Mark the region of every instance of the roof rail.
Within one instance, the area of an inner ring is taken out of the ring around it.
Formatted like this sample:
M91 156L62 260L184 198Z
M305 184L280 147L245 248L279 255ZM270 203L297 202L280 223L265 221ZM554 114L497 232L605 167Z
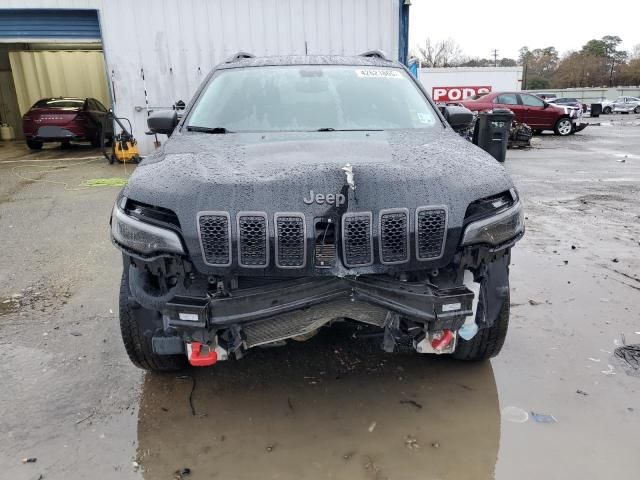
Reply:
M255 58L255 55L245 52L240 51L234 54L228 58L225 62L226 63L231 63L239 60L251 58Z
M360 54L357 56L378 58L382 60L389 60L383 51L379 50L370 50L372 51L367 51Z

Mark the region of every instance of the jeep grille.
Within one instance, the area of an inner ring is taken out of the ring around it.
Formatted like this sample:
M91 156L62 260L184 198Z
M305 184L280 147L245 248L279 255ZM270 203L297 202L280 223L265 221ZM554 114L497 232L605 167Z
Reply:
M278 267L285 268L300 268L304 266L306 257L305 238L305 227L304 216L301 214L276 214L275 218L276 222L276 263Z
M200 239L205 262L210 265L223 266L231 265L231 258L230 243L231 241L229 223L229 214L222 212L208 212L199 215L199 219Z
M409 260L408 252L409 252L408 242L409 238L408 231L409 214L407 209L400 209L396 210L385 210L380 213L380 258L382 263L390 264L401 263L405 262Z
M372 215L369 211L359 213L348 213L343 216L343 248L345 265L349 267L369 265L373 263L372 222Z
M417 259L422 260L431 260L439 258L443 255L447 215L444 207L419 207L416 212Z
M238 240L239 264L244 267L265 267L268 263L268 258L267 254L268 250L267 223L266 213L246 212L238 215Z

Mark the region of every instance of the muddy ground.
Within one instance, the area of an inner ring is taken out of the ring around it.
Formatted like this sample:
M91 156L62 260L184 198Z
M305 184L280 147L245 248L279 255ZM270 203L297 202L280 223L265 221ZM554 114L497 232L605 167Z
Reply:
M506 164L527 206L527 235L513 252L511 329L502 355L485 364L465 365L442 358L382 354L370 340L357 339L348 327L325 331L307 343L254 351L243 360L178 375L146 375L129 363L120 340L116 312L121 259L108 240L108 218L118 187L79 187L87 179L128 176L130 169L94 158L96 151L54 149L35 154L4 144L0 152L0 479L174 479L176 470L191 469L184 479L416 479L579 479L630 478L639 471L638 436L640 429L640 378L628 375L611 354L623 335L628 343L640 343L640 119L626 116L568 138L536 137L534 149L509 151ZM530 412L554 416L556 423L538 423ZM28 456L38 461L22 464Z

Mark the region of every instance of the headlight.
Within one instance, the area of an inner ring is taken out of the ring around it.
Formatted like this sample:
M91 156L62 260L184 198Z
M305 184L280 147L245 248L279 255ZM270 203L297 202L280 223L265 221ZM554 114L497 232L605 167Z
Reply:
M510 208L500 213L485 219L470 223L466 228L463 235L462 242L462 246L481 243L497 246L515 237L524 231L524 215L521 204L519 201Z
M133 251L145 255L149 255L161 253L170 253L185 254L184 250L178 234L170 230L152 225L141 221L126 214L116 206L114 206L111 222L111 231L112 237L115 243Z

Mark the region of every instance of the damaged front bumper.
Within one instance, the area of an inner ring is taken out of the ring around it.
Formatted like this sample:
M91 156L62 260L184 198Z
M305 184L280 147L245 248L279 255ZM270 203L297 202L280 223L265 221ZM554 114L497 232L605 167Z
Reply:
M170 325L177 326L218 327L245 323L286 314L291 312L348 300L354 304L363 302L414 320L452 326L472 313L473 292L463 286L446 289L440 289L421 283L413 283L366 277L350 278L309 278L284 282L267 287L238 290L224 297L204 298L175 296L167 305ZM343 316L348 317L350 308Z

